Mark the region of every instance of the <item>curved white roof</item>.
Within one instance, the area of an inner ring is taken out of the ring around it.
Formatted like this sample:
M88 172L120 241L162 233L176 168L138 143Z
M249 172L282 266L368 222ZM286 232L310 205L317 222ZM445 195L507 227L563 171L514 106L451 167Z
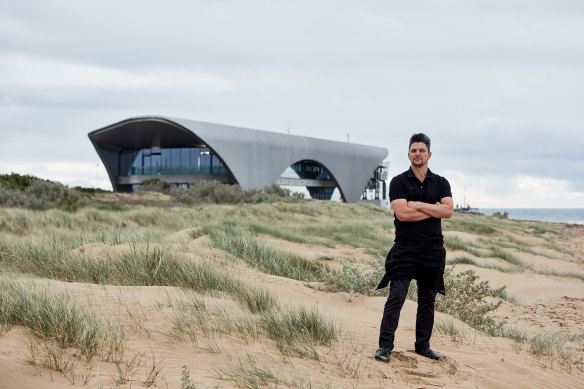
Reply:
M106 167L114 188L117 168L115 154L124 148L161 147L188 147L192 144L204 142L219 157L241 187L245 189L260 189L267 185L273 184L288 167L301 160L313 160L322 164L335 180L344 199L349 202L358 201L369 179L378 165L388 156L388 150L384 148L332 141L309 137L285 134L189 120L157 116L147 116L128 119L92 132L89 136Z

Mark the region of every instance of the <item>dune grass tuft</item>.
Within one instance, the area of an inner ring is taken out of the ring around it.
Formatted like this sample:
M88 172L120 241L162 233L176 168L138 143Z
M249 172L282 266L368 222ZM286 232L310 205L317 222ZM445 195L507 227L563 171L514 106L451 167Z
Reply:
M469 215L455 215L452 218L444 220L444 228L448 231L458 231L481 235L489 236L495 233L496 231L489 219L486 219L479 216Z
M31 283L22 283L8 280L4 277L0 277L0 321L7 324L16 324L29 328L33 335L40 339L54 341L59 348L75 347L79 349L83 355L89 359L98 353L104 338L104 325L97 316L75 302L65 293L54 293L44 288L39 288Z
M326 267L320 264L312 262L301 256L281 250L276 249L270 246L262 240L247 233L231 223L223 223L219 225L209 225L204 228L204 232L210 237L213 242L214 246L242 259L250 266L266 273L298 280L309 281L316 281L320 280Z

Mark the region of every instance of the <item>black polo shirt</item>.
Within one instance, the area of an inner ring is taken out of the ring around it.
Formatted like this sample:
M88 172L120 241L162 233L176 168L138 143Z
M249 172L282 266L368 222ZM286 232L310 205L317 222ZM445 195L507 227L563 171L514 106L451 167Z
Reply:
M434 288L437 292L445 294L443 277L446 253L443 244L443 238L441 226L441 219L431 218L415 222L404 222L395 217L395 237L394 245L388 253L385 264L386 273L377 288L378 289L386 287L390 280L417 278L423 276L434 281ZM433 204L446 197L452 197L450 185L446 179L433 173L429 169L424 182L420 182L411 169L393 178L390 183L390 200L403 199L410 201L420 201Z
M423 183L418 179L410 168L405 172L396 176L391 180L389 193L390 201L401 199L408 201L418 201L433 204L440 202L442 198L448 197L452 197L450 185L446 179L428 170L427 175ZM443 243L443 238L441 224L441 219L435 218L429 218L425 220L414 222L402 222L396 216L394 221L395 229L395 244L400 245L415 246L423 248L433 248L442 247Z

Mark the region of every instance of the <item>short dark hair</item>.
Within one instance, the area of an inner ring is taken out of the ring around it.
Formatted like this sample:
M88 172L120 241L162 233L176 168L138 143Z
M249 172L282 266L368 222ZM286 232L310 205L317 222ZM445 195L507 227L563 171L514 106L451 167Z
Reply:
M416 133L411 136L408 151L411 146L414 143L420 142L425 144L427 147L429 152L430 150L431 142L429 137L423 133Z

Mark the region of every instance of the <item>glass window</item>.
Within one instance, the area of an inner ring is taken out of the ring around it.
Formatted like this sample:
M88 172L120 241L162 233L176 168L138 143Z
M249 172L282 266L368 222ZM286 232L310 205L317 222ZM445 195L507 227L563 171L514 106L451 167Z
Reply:
M190 163L189 168L191 169L192 173L197 174L199 166L198 165L198 161L200 149L198 148L190 148Z
M185 173L187 173L187 170L190 166L190 152L189 148L181 148L180 151L181 166L181 170Z
M211 157L209 149L205 148L202 148L199 155L200 165L200 173L203 174L211 174Z
M147 148L138 150L134 149L122 150L119 154L119 172L120 176L132 175L155 174L228 174L220 159L207 148ZM303 166L302 162L294 165Z
M161 166L162 168L161 173L164 174L170 170L171 166L171 149L165 148L161 150Z
M132 163L132 167L140 168L143 166L142 162L143 154L143 150L139 150L136 154Z
M143 174L142 170L143 166L143 162L142 160L143 156L141 150L136 150L136 152L132 161L131 166L131 174Z
M201 166L210 166L211 162L210 164L211 157L210 152L208 149L203 149L205 148L201 149L200 154Z
M170 149L171 151L171 169L172 173L170 174L176 174L175 172L180 166L180 150L175 148L174 149Z
M160 174L161 172L161 154L152 154L151 157L151 174Z
M142 161L140 153L140 158L138 162L136 160L139 154L139 150L122 150L119 155L119 176L125 176L135 174L141 174L136 172L136 168L141 166Z
M219 166L219 167L223 166L220 160L216 155L212 155L212 166Z
M149 155L143 155L143 173L141 174L151 174L151 156Z
M220 160L217 156L212 154L211 157L211 173L214 174L227 174L226 170L223 166Z
M129 157L128 152L124 150L119 155L119 175L121 176L125 176L129 175L129 170L131 163L128 162Z

